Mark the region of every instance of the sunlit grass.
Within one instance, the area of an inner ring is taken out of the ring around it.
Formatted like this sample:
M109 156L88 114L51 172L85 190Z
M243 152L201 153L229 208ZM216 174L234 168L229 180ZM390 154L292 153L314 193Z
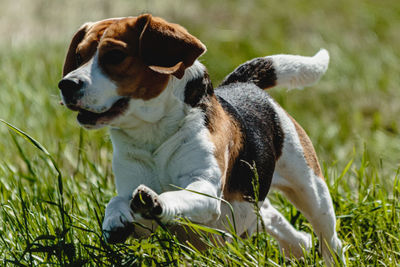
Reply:
M315 246L304 262L284 260L279 252L276 242L265 234L260 234L244 240L237 236L233 230L228 234L235 237L223 246L216 247L209 240L210 248L201 254L188 243L181 243L165 229L159 229L148 239L138 240L132 239L125 245L107 245L101 235L101 223L105 205L112 193L109 177L96 168L87 158L86 152L82 152L80 169L86 170L86 175L78 174L71 177L64 177L57 164L47 150L27 139L15 138L13 132L11 137L22 158L26 160L27 171L15 170L6 164L2 165L1 173L3 180L1 191L2 204L0 210L2 221L0 232L0 249L4 263L23 265L34 265L45 263L79 265L85 263L94 266L116 264L173 265L195 263L201 266L225 266L229 265L248 266L298 264L323 264L321 257L316 250L317 242L314 237ZM339 176L332 178L328 172L326 178L330 187L338 218L338 230L340 237L344 242L347 262L353 266L385 264L389 266L396 266L399 262L399 240L400 208L398 202L400 194L400 184L397 172L392 188L385 188L379 183L382 179L376 167L372 166L365 151L362 156L360 166L353 166L351 161ZM274 203L297 228L306 231L312 230L310 224L300 216L288 202L280 196L273 194ZM33 162L25 157L24 148L36 147L37 161ZM201 227L197 230L216 233L214 230ZM96 176L97 180L87 181L84 177ZM193 227L199 227L188 223Z

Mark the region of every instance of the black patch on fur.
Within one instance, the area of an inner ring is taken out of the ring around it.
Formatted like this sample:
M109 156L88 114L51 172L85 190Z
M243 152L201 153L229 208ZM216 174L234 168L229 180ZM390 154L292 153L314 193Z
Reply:
M198 106L202 99L205 97L213 95L213 86L210 80L209 76L207 72L205 72L204 75L199 77L195 78L187 83L185 87L185 91L184 96L185 96L184 101L186 103L193 107Z
M271 104L272 99L266 92L260 89L275 85L276 78L271 59L257 58L243 64L224 79L223 86L214 89L207 73L188 82L185 88L184 101L191 106L201 108L204 113L205 126L208 127L210 120L215 114L216 110L213 108L211 98L215 96L225 111L236 120L243 134L243 147L234 163L226 184L228 191L233 193L237 192L244 196L244 199L254 199L253 180L255 175L248 164L253 165L254 162L257 169L259 181L259 200L264 200L269 190L276 162L282 153L284 135L277 115Z
M244 136L244 145L237 158L230 173L230 177L227 178L227 190L232 193L237 192L241 193L246 199L254 199L254 192L252 183L254 175L248 164L253 165L254 162L257 168L259 183L259 200L264 200L269 190L276 162L282 153L284 135L277 115L271 103L273 101L267 93L251 83L236 83L216 88L215 93L218 100L226 112L230 114L238 123Z
M250 60L244 63L238 67L230 74L224 79L220 86L224 86L229 84L238 82L243 83L253 83L259 87L265 89L276 85L276 81L277 79L276 75L275 70L272 65L272 60L269 58L261 57Z

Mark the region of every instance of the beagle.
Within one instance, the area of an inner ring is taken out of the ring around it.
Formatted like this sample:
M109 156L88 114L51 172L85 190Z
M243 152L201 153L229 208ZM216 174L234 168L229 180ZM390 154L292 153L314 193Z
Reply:
M320 248L327 264L333 264L332 251L343 261L342 246L335 229L336 221L332 201L313 147L306 133L296 121L289 115L263 90L275 86L302 87L315 83L327 70L329 56L327 50L322 50L312 57L289 55L275 55L253 59L241 65L225 78L221 85L214 89L204 66L197 60L206 50L205 45L180 26L147 14L136 17L117 18L84 24L73 37L63 66L63 79L58 83L64 105L77 113L77 122L88 130L109 126L113 149L113 171L118 195L111 199L106 208L103 224L104 237L109 243L122 242L130 235L143 236L149 235L148 229L139 227L134 221L152 228L159 222L173 226L176 219L182 217L198 223L225 230L228 220L233 220L228 201L233 209L237 234L250 234L260 228L253 207L256 194L259 210L266 231L276 238L285 254L300 257L312 246L310 234L298 231L266 199L270 187L280 190L310 222L320 240ZM253 163L258 173L258 189L253 186L255 177L252 168Z

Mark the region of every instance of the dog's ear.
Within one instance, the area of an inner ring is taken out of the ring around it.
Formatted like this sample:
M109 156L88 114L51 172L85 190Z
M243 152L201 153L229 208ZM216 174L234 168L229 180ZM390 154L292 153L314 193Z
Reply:
M137 20L138 25L144 25L139 38L139 55L146 65L151 69L156 72L164 74L171 74L175 76L179 79L183 77L185 69L191 66L198 57L206 51L206 47L196 38L187 32L188 31L179 25L167 22L160 18L153 17L149 14L145 14L138 17Z
M84 23L80 28L75 34L72 39L65 59L63 69L63 74L62 72L63 77L69 73L70 72L74 70L78 67L76 52L77 47L79 44L83 39L89 27L92 23Z

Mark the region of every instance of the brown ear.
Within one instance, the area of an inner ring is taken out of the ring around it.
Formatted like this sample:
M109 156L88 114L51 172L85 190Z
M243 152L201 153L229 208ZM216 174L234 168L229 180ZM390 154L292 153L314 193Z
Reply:
M85 24L81 26L81 28L77 31L73 37L71 42L64 62L63 71L62 75L65 76L70 72L76 69L77 68L76 51L77 47L84 37L88 28L91 23L85 23Z
M147 66L154 71L165 74L171 74L181 79L184 74L185 69L191 66L198 57L206 51L206 47L198 39L187 32L188 31L179 25L167 22L161 18L153 17L149 14L138 16L139 25L145 25L139 39L139 55Z

